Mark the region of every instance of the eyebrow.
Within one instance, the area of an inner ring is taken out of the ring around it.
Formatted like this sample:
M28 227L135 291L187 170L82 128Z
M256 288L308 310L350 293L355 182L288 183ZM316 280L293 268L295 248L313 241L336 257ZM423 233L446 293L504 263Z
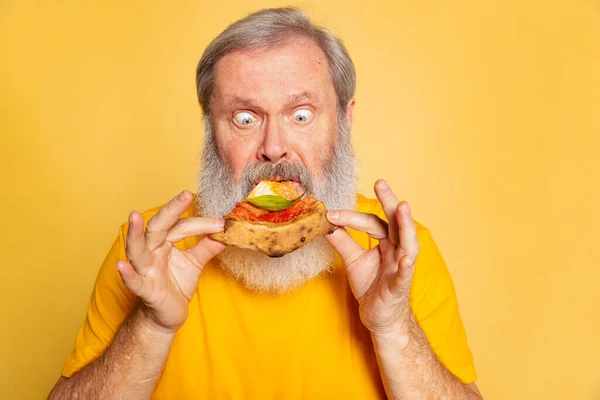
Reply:
M315 95L307 91L303 91L303 92L295 94L289 95L286 106L306 100L318 102L319 98ZM252 108L262 109L255 101L254 99L235 96L227 103L231 106L246 106Z
M318 101L318 97L315 95L307 91L303 91L303 92L296 94L290 95L288 98L288 104L291 104L299 102L303 100Z

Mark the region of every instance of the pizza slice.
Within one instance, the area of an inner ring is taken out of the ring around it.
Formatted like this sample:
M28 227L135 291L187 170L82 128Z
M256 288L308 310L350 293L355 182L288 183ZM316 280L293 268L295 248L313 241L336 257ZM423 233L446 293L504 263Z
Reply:
M334 231L336 227L328 222L326 218L327 209L322 201L314 199L313 195L298 194L294 182L290 181L277 182L273 181L261 181L243 201L237 204L235 208L225 217L225 227L223 232L208 235L213 239L228 245L261 252L271 257L280 257L297 249L307 244L318 237Z

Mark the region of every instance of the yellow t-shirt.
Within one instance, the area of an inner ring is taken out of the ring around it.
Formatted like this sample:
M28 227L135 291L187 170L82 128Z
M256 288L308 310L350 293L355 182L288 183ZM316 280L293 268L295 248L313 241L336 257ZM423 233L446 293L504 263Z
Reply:
M270 295L251 292L217 266L209 264L203 271L197 290L189 305L189 316L183 327L177 332L163 373L152 398L180 400L195 399L372 399L385 397L369 333L363 326L357 313L357 303L350 290L343 266L338 266L332 274L314 279L295 291L281 295ZM456 376L465 383L473 382L476 378L472 357L458 309L454 288L447 268L427 229L417 224L420 249L410 294L413 312L440 361ZM115 267L117 260L125 259L125 239L127 228L125 223L100 270L88 307L87 316L77 335L74 349L66 361L62 374L69 377L102 354L113 338L121 323L134 306L135 298L124 285ZM358 195L357 210L385 217L378 201ZM350 230L351 235L364 248L373 247L378 243L361 232ZM197 243L198 238L188 238L176 245L181 249L189 248ZM157 212L157 208L143 214L145 222ZM183 217L192 216L193 210L189 210Z

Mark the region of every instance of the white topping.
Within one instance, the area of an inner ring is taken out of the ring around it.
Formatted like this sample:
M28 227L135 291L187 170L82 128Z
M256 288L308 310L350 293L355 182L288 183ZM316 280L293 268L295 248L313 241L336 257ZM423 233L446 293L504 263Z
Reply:
M273 185L277 183L265 181L261 181L251 192L248 196L248 198L251 198L266 195L276 195L278 194L273 191Z

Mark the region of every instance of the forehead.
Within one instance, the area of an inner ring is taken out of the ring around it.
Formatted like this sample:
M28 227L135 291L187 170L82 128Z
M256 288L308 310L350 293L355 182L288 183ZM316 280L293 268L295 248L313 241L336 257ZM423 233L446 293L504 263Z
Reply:
M335 91L330 78L328 62L322 50L312 40L301 38L288 44L266 50L238 51L232 52L224 56L217 64L215 70L215 89L213 93L213 100L218 102L230 100L234 98L250 98L260 101L284 101L295 95L309 93L321 102L330 101L335 98Z

